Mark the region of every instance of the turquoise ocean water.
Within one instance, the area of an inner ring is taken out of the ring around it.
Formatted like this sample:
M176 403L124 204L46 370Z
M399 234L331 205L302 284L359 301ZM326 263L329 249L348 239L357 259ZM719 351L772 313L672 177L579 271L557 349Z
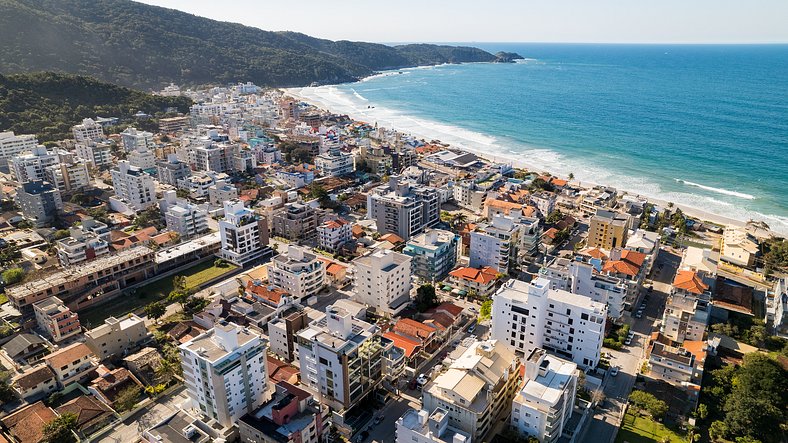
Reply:
M762 219L776 231L788 234L788 45L579 45L557 44L483 44L483 49L515 51L527 58L516 64L468 64L409 69L377 75L356 83L295 90L307 100L366 121L441 140L503 158L515 159L558 174L574 173L576 179L609 185L741 220Z

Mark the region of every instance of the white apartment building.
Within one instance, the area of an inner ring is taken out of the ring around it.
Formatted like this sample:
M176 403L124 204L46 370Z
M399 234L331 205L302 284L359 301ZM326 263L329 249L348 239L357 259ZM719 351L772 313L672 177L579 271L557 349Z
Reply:
M346 411L359 403L379 386L383 377L383 349L378 327L354 317L350 312L340 307L327 306L325 317L297 333L298 354L302 385L313 392L319 393L318 397L335 411L334 426L343 427L341 419Z
M536 348L527 358L525 362L525 373L524 382L520 391L515 395L512 406L511 426L517 430L521 435L535 437L541 442L550 443L557 441L562 435L564 428L571 418L577 390L578 372L576 364L547 354L544 350Z
M356 290L353 299L366 305L387 316L396 316L409 305L411 286L411 257L391 250L378 249L369 254L358 258L353 261L355 268L355 278Z
M443 230L431 229L410 238L403 250L404 254L412 257L411 269L414 275L418 276L421 280L432 283L443 280L455 266L460 253L461 241L460 237L452 232Z
M530 195L530 203L537 208L540 214L545 218L549 216L555 209L556 199L555 194L546 192L540 193L534 193Z
M270 398L271 393L266 366L266 355L267 343L257 331L222 321L212 328L180 346L183 375L189 399L193 408L199 410L204 417L214 420L224 427L230 427L236 424L241 417L252 412Z
M317 227L318 239L318 244L320 248L330 252L335 252L345 243L352 240L352 225L348 222L340 218L327 221Z
M469 266L476 268L491 267L502 273L508 273L510 266L516 258L519 239L519 226L516 218L502 215L494 215L489 224L481 225L474 231L470 232L470 259Z
M192 174L188 164L179 160L178 159L176 154L168 154L166 161L160 161L156 163L158 181L163 184L167 184L173 186L179 186L179 182ZM207 185L205 191L207 194Z
M435 410L439 408L447 412L449 425L470 435L473 440L479 442L488 441L489 435L500 419L509 416L513 399L520 381L520 359L503 342L496 340L475 342L471 345L442 373L424 387L422 393L422 407L427 410Z
M135 211L140 211L148 208L156 204L155 184L152 177L138 168L130 165L128 161L123 160L118 162L117 167L111 170L111 175L115 197L121 200Z
M208 187L208 199L211 206L216 207L221 207L223 203L238 198L238 188L223 180L216 180L213 184Z
M53 296L33 304L33 308L38 326L50 338L57 343L81 333L81 328L78 315L65 306L59 298Z
M474 180L465 180L454 184L452 188L453 197L457 204L462 207L470 210L476 213L480 213L484 206L488 191L487 188L480 187Z
M38 145L38 141L35 135L16 135L11 131L0 132L0 165L4 166L7 165L9 159L24 151L35 149Z
M518 252L522 255L533 256L538 253L543 233L543 229L538 218L534 217L528 217L522 216L517 222L519 226L519 233L520 243Z
M147 171L156 169L156 158L154 152L147 148L141 147L129 152L127 156L127 159L131 165L143 170Z
M102 126L97 123L92 119L86 118L88 119L83 119L82 123L72 127L72 133L77 144L86 144L90 142L98 142L103 140L106 138L103 132Z
M493 297L492 322L492 337L505 343L514 351L523 356L529 355L537 348L542 348L569 359L584 368L595 368L600 358L607 312L606 305L592 300L588 297L550 288L550 281L540 277L529 283L513 279L506 282Z
M407 241L411 236L421 232L427 227L433 226L439 222L439 215L440 209L439 194L437 190L426 186L416 185L405 181L401 181L399 176L392 176L388 184L377 187L369 191L367 198L367 219L375 220L378 232L382 234L394 233Z
M235 200L224 202L224 218L219 221L219 229L222 246L219 255L223 258L235 264L242 266L249 262L262 256L268 244L268 227L265 219L258 216L255 212L244 207L242 202Z
M109 241L97 234L92 232L86 232L78 228L70 228L71 236L56 241L57 254L59 261L62 267L71 266L110 253Z
M60 160L56 151L49 151L43 146L37 146L21 153L11 158L10 163L10 168L13 172L16 180L20 183L24 183L30 181L45 181L46 177L45 170L50 166L59 164Z
M566 291L588 297L594 301L607 304L608 316L613 319L619 319L623 316L626 298L628 291L628 285L618 277L597 273L592 264L560 258L540 271L540 276L550 281L550 289Z
M466 432L461 431L449 425L449 415L445 409L437 408L430 414L425 410L417 411L413 409L408 410L396 421L396 443L472 443L471 436Z
M667 299L660 328L660 332L671 340L681 343L686 340L693 341L703 340L703 336L709 321L709 294L696 294L674 291Z
M98 168L107 167L113 165L113 158L111 149L111 145L107 142L97 142L89 140L88 141L75 143L75 151L78 157L88 163Z
M207 172L202 171L192 174L190 173L177 181L177 188L188 191L191 198L198 199L208 198L210 188L219 181L226 182L229 178L228 174L223 173ZM237 198L237 190L235 195L232 199Z
M179 198L176 203L168 207L164 214L167 227L167 230L178 233L183 238L190 238L209 231L208 220L208 212L206 208L202 206L193 204Z
M343 152L337 147L331 149L326 153L316 156L314 161L317 169L325 176L340 176L349 174L354 171L354 160L352 154Z
M72 192L89 187L91 183L91 179L87 163L79 158L72 162L63 162L49 166L45 170L45 180L55 186L60 191L65 193Z
M296 299L307 298L317 294L326 284L326 274L325 263L316 255L309 252L307 248L292 245L288 245L287 251L274 257L268 271L269 281L274 285L288 292Z
M136 128L130 127L120 133L123 146L126 151L130 153L137 150L151 151L156 147L153 139L154 135L150 132L137 130Z

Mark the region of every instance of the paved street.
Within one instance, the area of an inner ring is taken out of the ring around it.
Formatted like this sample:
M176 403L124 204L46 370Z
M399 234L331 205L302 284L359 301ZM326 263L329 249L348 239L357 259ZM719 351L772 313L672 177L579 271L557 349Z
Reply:
M619 366L619 373L616 377L606 376L603 382L603 389L606 399L596 410L594 415L579 436L578 441L590 443L607 443L613 441L619 428L623 409L634 384L642 363L650 334L657 329L663 313L665 302L670 291L672 281L681 259L681 257L663 249L658 256L652 274L653 291L649 292L642 318L638 319L626 314L626 320L636 334L630 346L625 346L619 351L604 349L611 354L611 366ZM633 309L637 311L637 306Z

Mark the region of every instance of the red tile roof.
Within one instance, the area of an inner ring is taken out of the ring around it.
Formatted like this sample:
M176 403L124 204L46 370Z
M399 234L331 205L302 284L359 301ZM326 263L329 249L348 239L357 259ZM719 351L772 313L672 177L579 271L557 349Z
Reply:
M403 349L405 356L409 358L412 357L416 350L421 347L421 343L413 339L399 334L393 331L389 331L385 333L382 336L392 341L396 347Z
M254 280L247 281L246 292L253 294L253 297L269 302L275 305L279 304L282 296L287 296L289 293L277 287L260 284L256 284Z
M492 267L485 267L480 269L468 267L459 267L448 274L458 279L473 281L485 285L495 280L497 273Z
M403 239L397 235L392 233L382 235L379 239L381 241L388 241L393 244L403 243L405 239Z
M673 282L674 287L696 294L701 294L709 288L694 271L688 270L682 270L677 272Z
M89 347L83 343L75 343L51 354L47 355L44 359L51 367L58 368L68 365L87 356L92 356L93 354Z
M427 325L421 322L407 318L400 318L393 326L393 330L399 333L405 334L420 339L428 339L436 332L436 328L433 326Z
M338 229L345 225L349 224L350 223L341 218L339 218L334 220L329 220L323 223L323 227L324 226L331 229Z
M39 401L7 416L2 419L3 424L9 429L11 435L22 443L39 443L43 438L43 427L48 423L58 417L53 410Z
M597 248L593 247L595 248L588 248L584 249L579 252L581 255L585 255L589 256L593 258L602 259L607 259L608 257L601 249Z

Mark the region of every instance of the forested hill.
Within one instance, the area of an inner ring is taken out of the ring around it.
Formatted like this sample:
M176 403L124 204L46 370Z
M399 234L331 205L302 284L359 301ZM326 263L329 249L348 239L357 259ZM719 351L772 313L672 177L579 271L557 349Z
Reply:
M83 118L108 117L117 117L123 122L131 122L135 113L141 111L152 116L150 120L143 122L135 122L138 126L155 125L157 118L165 115L168 108L176 108L178 112L186 113L193 102L188 97L166 97L154 95L99 81L91 78L66 74L44 73L0 76L0 131L12 130L18 134L36 134L41 142L58 140L69 137L71 126L81 122Z
M0 73L58 71L92 76L105 81L142 89L159 88L171 82L183 85L196 85L250 81L262 86L294 86L351 81L380 70L430 64L495 61L497 56L476 48L429 45L388 46L380 44L319 39L292 32L271 32L237 24L217 21L174 10L123 0L0 0Z

